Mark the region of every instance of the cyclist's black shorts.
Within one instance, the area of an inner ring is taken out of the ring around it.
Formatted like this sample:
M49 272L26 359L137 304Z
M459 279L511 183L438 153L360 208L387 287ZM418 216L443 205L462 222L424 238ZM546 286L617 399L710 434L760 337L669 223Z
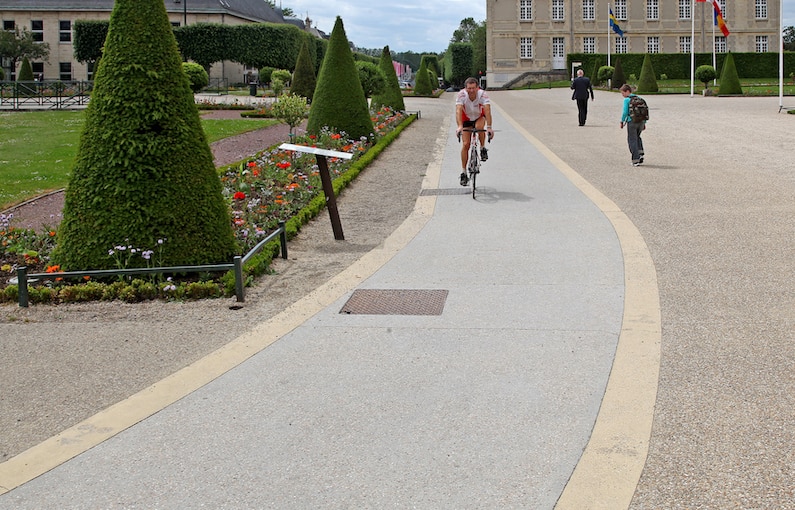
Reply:
M475 128L477 120L464 120L462 123L463 128Z

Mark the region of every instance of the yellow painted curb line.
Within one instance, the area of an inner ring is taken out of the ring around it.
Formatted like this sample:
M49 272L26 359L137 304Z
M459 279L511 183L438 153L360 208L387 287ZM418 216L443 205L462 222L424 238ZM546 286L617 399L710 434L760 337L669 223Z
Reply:
M143 420L200 388L269 346L357 286L384 265L416 236L432 216L436 202L436 196L419 196L411 215L379 246L367 253L335 277L283 311L221 348L166 378L0 464L0 496L71 459ZM450 119L445 117L436 142L432 160L427 168L422 187L438 188Z
M656 271L648 247L635 226L616 204L599 191L496 105L491 104L566 177L602 211L612 224L620 243L624 261L625 285L624 316L614 361L600 409L589 441L555 508L559 510L579 510L596 509L615 510L629 507L647 457L658 384L661 342L661 316Z

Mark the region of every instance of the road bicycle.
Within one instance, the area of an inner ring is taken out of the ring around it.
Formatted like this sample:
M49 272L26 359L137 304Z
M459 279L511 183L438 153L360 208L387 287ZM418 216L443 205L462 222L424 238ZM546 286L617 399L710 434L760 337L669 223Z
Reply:
M488 132L486 129L466 128L457 134L460 143L461 139L461 133L466 132L471 133L471 138L470 151L467 166L467 170L468 178L472 188L472 194L473 200L476 196L476 180L477 176L480 172L480 167L481 163L480 156L480 146L478 133L484 132ZM492 135L488 135L488 142L492 140Z

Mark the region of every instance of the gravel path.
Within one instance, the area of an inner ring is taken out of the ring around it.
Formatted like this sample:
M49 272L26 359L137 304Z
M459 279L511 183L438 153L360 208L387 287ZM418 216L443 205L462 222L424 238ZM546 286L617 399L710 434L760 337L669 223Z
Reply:
M4 354L0 358L2 380L0 396L0 462L146 387L224 345L258 323L278 313L338 273L387 238L413 209L429 159L428 140L435 140L443 122L452 110L452 95L437 99L409 98L407 108L423 114L344 191L337 202L346 240L335 242L327 213L322 213L289 244L289 260L276 259L273 266L276 273L262 278L248 290L243 308L231 310L235 298L180 303L160 302L133 304L103 302L53 306L37 305L23 310L12 304L0 305L0 332ZM246 153L251 154L275 142L264 142L260 132L240 136L253 140ZM236 137L235 146L244 150L243 138Z

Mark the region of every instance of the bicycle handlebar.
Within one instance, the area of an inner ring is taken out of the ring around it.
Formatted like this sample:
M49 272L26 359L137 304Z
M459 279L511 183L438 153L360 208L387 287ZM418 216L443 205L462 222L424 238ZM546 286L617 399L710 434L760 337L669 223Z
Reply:
M462 132L469 132L473 134L483 132L489 133L487 129L467 128L465 128L458 132L457 131L457 136L460 143L461 139L461 136ZM490 143L493 137L493 133L488 134L488 142Z

